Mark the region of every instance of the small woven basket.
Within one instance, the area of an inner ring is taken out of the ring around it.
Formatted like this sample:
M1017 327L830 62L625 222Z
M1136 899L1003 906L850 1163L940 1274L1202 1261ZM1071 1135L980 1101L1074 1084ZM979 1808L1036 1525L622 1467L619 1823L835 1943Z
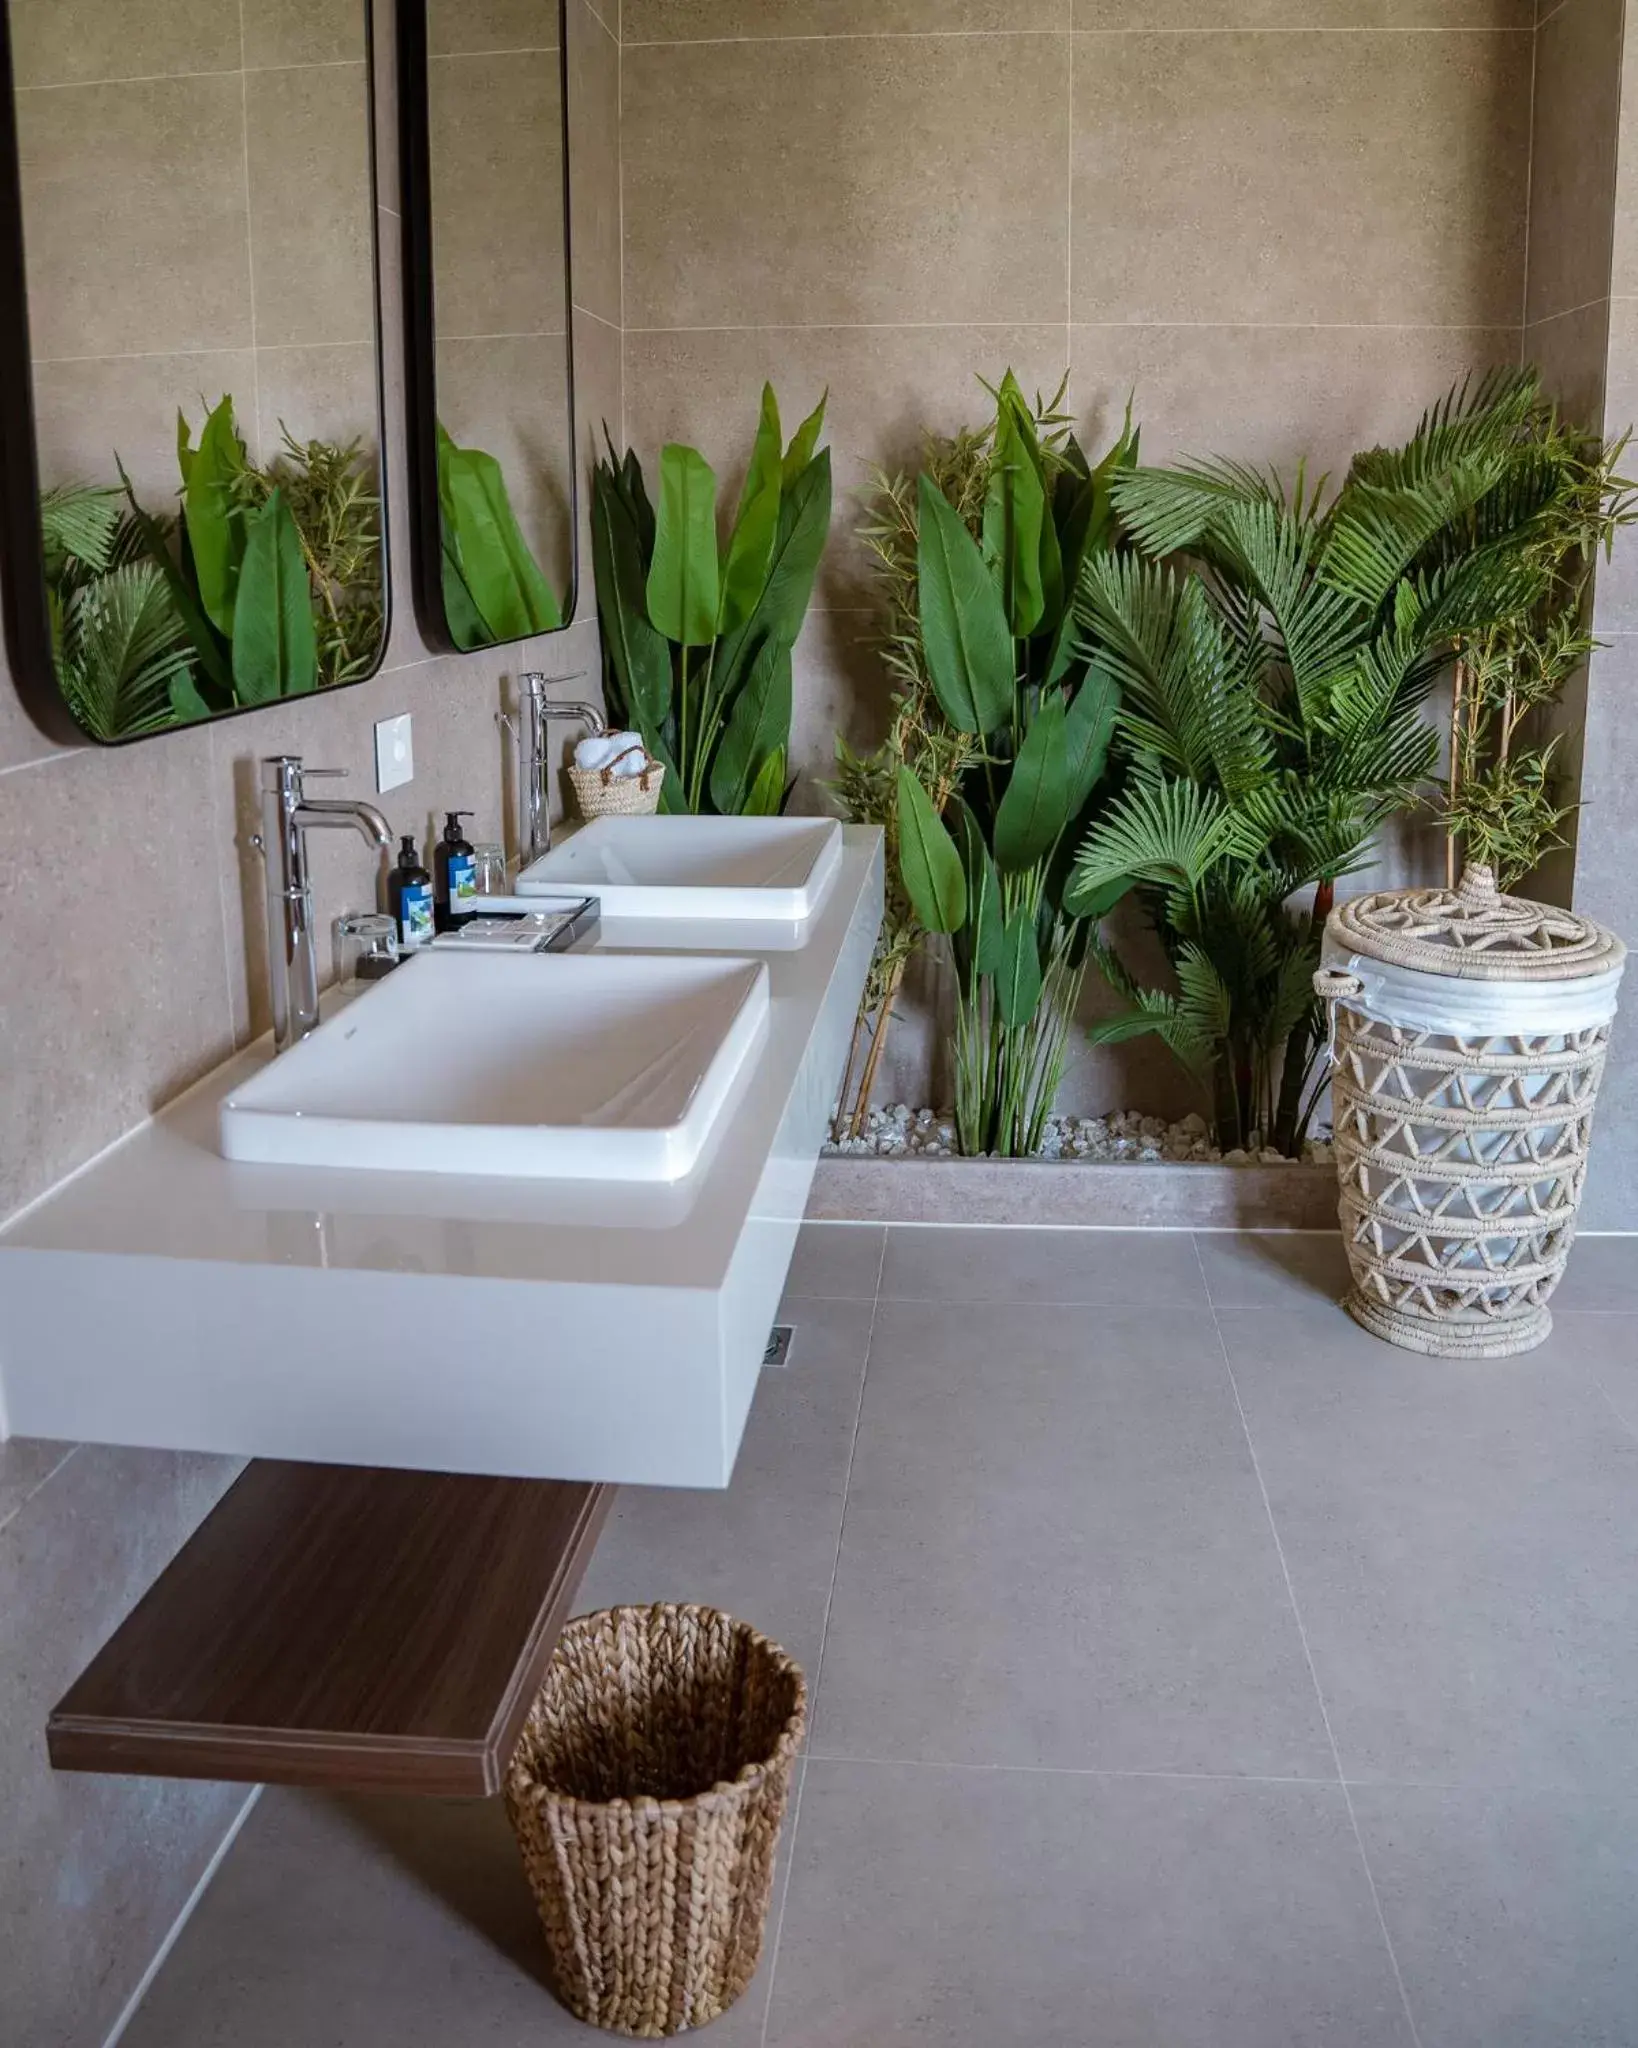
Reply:
M567 1624L508 1771L505 1799L545 1933L553 1991L575 2017L605 2030L645 2040L668 2037L716 2020L744 1992L759 1962L777 1842L807 1709L803 1672L783 1650L744 1624L705 1606L616 1607Z
M664 764L638 745L628 748L603 768L585 769L571 764L568 773L581 814L587 821L600 816L638 816L657 812L666 770ZM638 775L616 776L613 767L633 753L641 753L644 765Z
M1397 890L1352 900L1331 912L1316 990L1331 1008L1333 1120L1341 1221L1354 1284L1344 1306L1360 1325L1402 1348L1442 1357L1503 1357L1530 1350L1552 1329L1548 1302L1568 1262L1587 1167L1593 1109L1605 1060L1625 948L1614 936L1575 914L1500 894L1487 867L1466 872L1458 890Z

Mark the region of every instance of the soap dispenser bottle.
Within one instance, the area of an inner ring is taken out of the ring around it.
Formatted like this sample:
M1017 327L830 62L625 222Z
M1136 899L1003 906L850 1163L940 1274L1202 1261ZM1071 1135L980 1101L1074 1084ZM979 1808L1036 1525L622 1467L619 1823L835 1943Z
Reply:
M409 952L429 944L434 932L434 914L432 877L420 861L413 835L402 836L398 862L388 874L388 909L396 924L401 952Z
M435 889L435 925L439 932L455 930L469 921L478 909L474 850L461 831L461 820L473 814L463 811L451 811L446 814L445 833L434 849Z

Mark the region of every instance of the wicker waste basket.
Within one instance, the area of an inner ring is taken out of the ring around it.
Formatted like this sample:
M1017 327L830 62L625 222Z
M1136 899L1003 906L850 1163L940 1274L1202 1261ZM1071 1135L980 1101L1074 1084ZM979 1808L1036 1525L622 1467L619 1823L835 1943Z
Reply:
M1401 1347L1435 1356L1500 1357L1532 1349L1552 1328L1548 1301L1566 1265L1584 1181L1593 1108L1602 1072L1626 950L1620 940L1583 916L1499 893L1489 868L1474 865L1456 888L1389 891L1347 901L1330 913L1316 989L1331 1010L1333 1119L1343 1230L1354 1284L1345 1305L1363 1327Z
M649 2040L681 2033L718 2017L746 1990L759 1959L777 1841L807 1709L804 1674L783 1650L744 1624L705 1606L618 1607L568 1623L508 1771L504 1796L544 1927L553 1989L574 2016L609 2031Z

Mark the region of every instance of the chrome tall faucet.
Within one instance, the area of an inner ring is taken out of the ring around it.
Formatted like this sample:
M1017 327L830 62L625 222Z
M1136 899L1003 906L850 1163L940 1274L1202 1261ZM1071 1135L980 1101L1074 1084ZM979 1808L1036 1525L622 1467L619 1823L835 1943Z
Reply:
M376 807L360 801L309 799L303 787L307 778L345 776L349 771L305 768L301 758L286 755L263 760L262 831L251 840L262 854L265 872L270 976L276 1052L282 1052L312 1032L319 1020L316 920L305 834L315 828L351 828L384 852L391 849L392 837L387 821Z
M508 717L502 720L514 737L518 751L519 837L520 864L525 866L542 856L551 846L548 727L552 720L577 719L595 736L607 731L603 712L590 702L572 700L552 701L546 695L549 685L584 680L585 670L550 678L539 672L525 672L518 677L518 715L516 725Z

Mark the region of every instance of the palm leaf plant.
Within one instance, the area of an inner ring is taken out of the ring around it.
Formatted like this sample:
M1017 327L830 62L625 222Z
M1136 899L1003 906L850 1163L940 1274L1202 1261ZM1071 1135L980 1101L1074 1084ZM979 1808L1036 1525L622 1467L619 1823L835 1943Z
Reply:
M1075 858L1072 905L1131 877L1168 954L1176 987L1144 987L1100 937L1098 961L1128 1008L1092 1028L1101 1043L1156 1033L1206 1089L1224 1148L1266 1145L1299 1156L1319 1093L1320 1020L1310 981L1337 882L1369 865L1383 820L1416 802L1438 758L1438 734L1421 714L1429 692L1465 639L1532 602L1540 581L1522 546L1545 501L1545 480L1514 462L1513 443L1536 388L1531 373L1508 372L1455 392L1427 415L1405 447L1360 458L1337 493L1221 461L1126 473L1113 482L1115 504L1136 556L1095 556L1084 569L1074 607L1087 646L1096 648L1123 690L1117 746L1128 772L1125 792L1092 827Z
M66 703L82 727L99 741L116 742L141 736L173 724L172 691L186 685L192 662L191 646L159 570L139 558L142 543L115 490L71 483L42 493L40 510L46 584L56 670Z
M1036 1150L1063 1070L1071 1024L1086 965L1086 920L1129 885L1068 905L1064 894L1069 852L1098 801L1119 698L1116 679L1077 633L1069 599L1078 577L1113 543L1113 480L1136 459L1136 436L1129 425L1097 466L1089 464L1059 411L1062 395L1030 405L1009 371L996 391L994 419L976 442L983 462L929 463L917 479L914 503L915 611L901 675L925 676L930 701L961 750L925 775L911 758L896 764L895 868L918 927L951 937L958 985L954 1047L957 1139L962 1152L1024 1155ZM907 514L908 492L889 493Z
M786 797L792 708L792 652L807 610L831 522L830 450L818 447L826 403L824 396L785 445L776 394L765 384L749 468L725 546L719 542L715 474L698 450L679 443L663 447L658 471L658 504L652 503L636 452L617 457L611 440L593 475L593 556L608 705L666 767L661 798L663 810L766 815L779 811Z

